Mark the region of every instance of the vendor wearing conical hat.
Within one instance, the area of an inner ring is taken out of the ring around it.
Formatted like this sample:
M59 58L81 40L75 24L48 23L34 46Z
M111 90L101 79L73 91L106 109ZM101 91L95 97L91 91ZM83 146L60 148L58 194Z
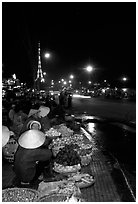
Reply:
M50 108L49 107L41 106L40 106L38 110L34 109L30 109L30 111L28 115L28 119L25 122L21 131L21 133L25 132L25 131L30 129L30 125L29 127L30 121L38 121L40 123L41 127L41 131L45 132L43 131L50 129L51 125L50 126L50 121L48 117L49 116L47 116L50 111Z
M14 169L17 177L19 181L25 183L29 183L31 182L41 174L41 171L42 169L39 169L39 174L37 171L37 165L39 162L43 162L43 169L44 167L45 165L49 165L51 157L52 157L52 153L48 148L48 141L47 141L45 136L44 133L38 130L28 130L21 135L18 140L19 146L16 152L15 156Z

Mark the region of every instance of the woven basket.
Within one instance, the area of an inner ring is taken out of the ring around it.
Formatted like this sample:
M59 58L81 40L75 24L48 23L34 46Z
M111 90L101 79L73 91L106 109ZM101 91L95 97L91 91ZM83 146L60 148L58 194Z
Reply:
M32 189L26 188L10 188L2 190L2 202L35 202L37 201L39 196L37 191Z
M5 159L9 161L8 162L12 163L13 161L14 163L14 156L16 151L18 147L18 142L17 144L16 140L12 139L10 139L8 143L4 146L2 150L3 150L3 154Z

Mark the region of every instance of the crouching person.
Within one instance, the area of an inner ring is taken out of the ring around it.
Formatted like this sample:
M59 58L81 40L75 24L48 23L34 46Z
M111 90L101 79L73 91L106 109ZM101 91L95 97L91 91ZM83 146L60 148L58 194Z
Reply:
M38 178L41 174L45 167L49 172L50 165L50 161L52 156L52 152L48 149L48 146L50 141L46 139L44 133L38 130L29 130L25 132L20 136L18 141L19 145L15 155L14 166L14 170L16 174L16 176L21 185L21 186L25 186L25 187L33 184Z

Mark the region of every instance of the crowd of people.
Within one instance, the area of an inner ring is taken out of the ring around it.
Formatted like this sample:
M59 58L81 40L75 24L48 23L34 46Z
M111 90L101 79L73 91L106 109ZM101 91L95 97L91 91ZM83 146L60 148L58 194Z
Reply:
M68 112L69 115L72 106L71 101L71 96L64 91L61 91L59 98L59 103L57 104L54 100L50 98L49 93L45 99L39 101L39 98L32 99L27 97L23 99L17 99L11 97L4 101L2 105L6 113L3 113L2 128L2 136L3 144L2 142L3 152L3 157L4 159L4 154L6 150L6 146L10 139L12 134L12 139L14 138L16 146L13 162L13 168L16 175L16 186L24 186L24 187L32 185L41 175L42 171L46 173L50 172L50 161L53 156L51 150L48 149L48 145L50 144L51 140L45 136L45 132L49 130L52 126L60 124L65 122L65 117ZM6 119L4 119L4 115L6 115Z

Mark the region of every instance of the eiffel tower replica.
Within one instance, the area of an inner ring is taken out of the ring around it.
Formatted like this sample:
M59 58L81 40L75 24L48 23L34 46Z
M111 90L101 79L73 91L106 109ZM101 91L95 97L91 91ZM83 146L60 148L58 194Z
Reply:
M44 85L43 87L45 81L41 66L41 55L40 42L38 42L38 67L36 79L35 78L36 86L37 90L40 91L42 87L43 89Z

